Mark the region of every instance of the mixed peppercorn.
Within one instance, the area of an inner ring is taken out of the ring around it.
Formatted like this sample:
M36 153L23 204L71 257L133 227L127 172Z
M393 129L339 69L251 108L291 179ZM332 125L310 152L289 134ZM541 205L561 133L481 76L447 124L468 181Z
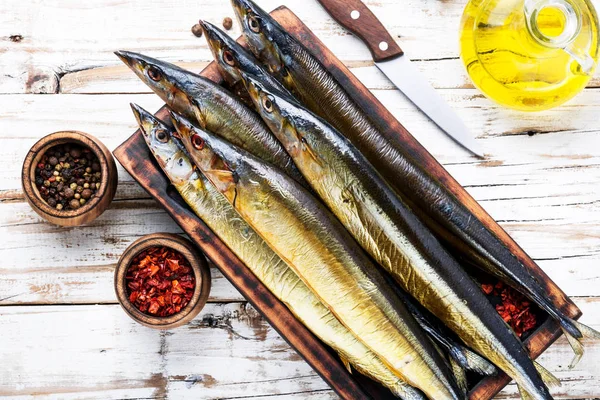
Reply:
M68 143L55 146L46 151L36 166L35 171L35 184L43 200L51 207L65 211L79 209L95 196L101 185L102 176L100 163L96 155L88 148L75 144Z
M500 316L507 322L519 337L530 330L536 327L537 323L537 319L535 314L532 309L530 301L525 298L526 297L509 286L499 281L494 284L486 283L482 284L482 289L486 295L494 296L499 300L495 307Z
M164 317L178 313L188 304L193 295L196 283L193 271L187 259L181 254L167 247L152 247L138 254L132 261L128 269L126 276L127 289L130 302L137 307L140 311L150 315Z

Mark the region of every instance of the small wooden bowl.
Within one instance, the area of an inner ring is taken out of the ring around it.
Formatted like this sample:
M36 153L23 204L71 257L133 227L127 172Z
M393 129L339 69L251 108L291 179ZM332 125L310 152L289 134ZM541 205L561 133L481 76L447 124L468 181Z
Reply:
M137 240L127 248L119 260L115 272L114 282L116 295L121 306L132 319L148 327L158 329L171 329L186 324L198 315L206 303L210 293L211 281L210 269L205 258L194 246L190 241L178 235L166 233L155 233L143 237ZM131 262L139 253L149 248L158 246L170 248L182 254L189 262L195 275L196 285L192 299L180 312L168 317L160 317L152 316L142 312L129 301L129 297L127 292L126 275Z
M110 152L103 143L93 136L83 132L73 131L62 131L50 134L39 140L30 150L24 160L21 179L26 199L35 212L48 221L61 226L77 226L91 222L106 210L114 197L117 186L118 176L115 162ZM66 143L75 143L88 148L95 154L99 161L102 175L101 185L95 196L83 206L76 210L62 211L50 206L43 200L35 184L35 167L47 150L54 146Z

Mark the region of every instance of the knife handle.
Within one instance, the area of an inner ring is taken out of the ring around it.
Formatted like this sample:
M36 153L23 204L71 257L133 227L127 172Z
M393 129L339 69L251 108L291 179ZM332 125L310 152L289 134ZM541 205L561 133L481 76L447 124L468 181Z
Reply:
M377 18L361 0L318 0L331 16L340 24L360 38L365 42L373 56L374 61L379 62L395 58L403 54L402 50L382 24Z

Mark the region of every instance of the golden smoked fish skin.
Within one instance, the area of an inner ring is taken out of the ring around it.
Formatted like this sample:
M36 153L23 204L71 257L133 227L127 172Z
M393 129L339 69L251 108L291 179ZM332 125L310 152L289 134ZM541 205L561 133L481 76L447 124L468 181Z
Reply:
M249 268L273 294L287 306L301 322L325 343L335 350L359 372L379 382L390 389L395 395L404 400L424 400L423 394L407 384L398 377L346 328L337 319L303 283L284 261L275 254L268 246L237 213L230 204L203 175L195 171L191 160L182 150L184 146L173 137L174 131L148 112L137 106L132 106L144 137L155 158L181 196L193 210Z
M307 191L279 170L215 135L196 129L181 117L173 115L175 125L187 145L197 143L197 148L210 147L220 160L216 162L211 158L196 164L246 221L297 274L343 324L395 372L411 385L421 390L432 400L465 398L454 381L446 363L410 314L386 285L382 277L367 257L330 212L326 209Z
M324 120L307 110L288 95L259 81L257 77L242 73L242 77L259 113L285 148L314 190L365 250L396 279L400 286L449 327L468 345L494 363L514 379L522 388L543 398L550 395L536 368L519 340L499 315L479 287L447 252L428 229L401 200L360 152L342 135Z

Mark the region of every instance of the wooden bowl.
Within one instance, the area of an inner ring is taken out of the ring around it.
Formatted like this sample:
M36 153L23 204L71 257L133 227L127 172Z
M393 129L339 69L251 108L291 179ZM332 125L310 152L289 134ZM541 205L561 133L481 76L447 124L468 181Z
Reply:
M137 240L128 247L119 260L115 272L114 282L116 295L121 306L132 319L148 327L158 329L171 329L186 324L198 315L206 303L210 293L211 279L210 269L205 257L198 251L190 241L178 235L166 233L155 233L143 237ZM152 316L142 312L133 304L129 300L127 291L126 276L130 264L139 253L149 248L158 246L170 248L180 253L189 261L195 276L196 284L192 299L179 313L166 317Z
M106 210L114 197L117 188L118 176L115 162L110 151L97 138L84 132L72 131L63 131L50 134L39 140L30 150L24 160L21 179L26 199L36 213L51 223L62 226L77 226L91 222ZM95 154L99 161L102 175L100 187L95 196L83 206L75 210L59 210L48 205L41 196L35 184L35 167L47 150L54 146L66 143L75 143L88 148Z

